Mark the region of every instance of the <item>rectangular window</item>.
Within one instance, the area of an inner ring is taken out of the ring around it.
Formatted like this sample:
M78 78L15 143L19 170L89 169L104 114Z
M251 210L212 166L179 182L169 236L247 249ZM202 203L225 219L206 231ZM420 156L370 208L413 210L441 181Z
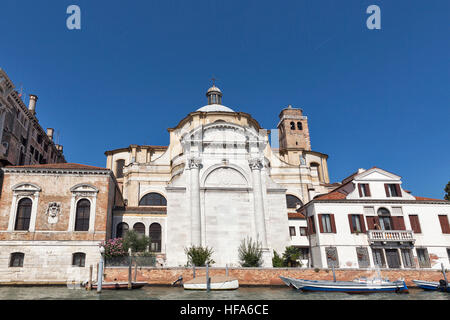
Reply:
M305 247L300 247L298 248L300 253L299 258L301 260L308 260L309 258L309 248Z
M449 260L450 263L450 248L447 248L447 253Z
M357 232L359 233L363 232L362 230L360 218L360 215L354 214L352 214L351 217L352 234Z
M9 267L23 267L24 255L25 254L21 253L16 252L11 254Z
M326 247L325 250L327 261L328 268L332 268L334 266L335 268L339 267L339 261L338 257L337 248L335 247Z
M357 250L356 251L358 262L359 268L366 268L370 267L370 264L368 250L366 247L359 247L355 249Z
M404 268L414 268L415 266L414 260L411 249L401 249L401 252L403 264Z
M321 220L322 232L325 233L332 233L332 227L330 214L322 214L321 216Z
M449 234L450 233L450 229L448 217L447 215L438 215L442 231L442 233L447 234Z
M295 227L290 226L289 229L290 235L291 237L296 236L296 234Z
M300 235L301 236L307 236L307 228L305 227L299 227Z
M421 229L419 220L418 215L409 215L410 222L411 226L411 230L412 229L414 233L421 233Z
M369 184L363 183L365 184L359 184L359 193L360 197L370 197L371 195L370 191Z
M387 198L388 197L401 197L401 192L400 185L398 184L385 184L385 189Z
M429 257L428 252L426 248L416 248L417 255L420 269L421 268L429 268L431 267Z
M372 249L374 264L375 267L384 268L386 267L386 265L383 250L381 249Z

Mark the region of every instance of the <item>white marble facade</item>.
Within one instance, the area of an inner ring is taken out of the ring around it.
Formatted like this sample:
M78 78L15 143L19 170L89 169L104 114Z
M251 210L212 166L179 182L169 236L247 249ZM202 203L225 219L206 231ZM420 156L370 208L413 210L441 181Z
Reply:
M218 266L231 265L238 265L238 248L242 240L248 237L261 242L264 250L264 265L271 266L271 253L273 248L279 251L284 249L289 243L288 231L288 220L285 208L285 193L286 189L272 181L268 174L268 170L263 151L266 145L265 137L255 130L238 125L221 122L216 122L187 131L181 138L186 165L185 169L166 187L168 202L167 216L169 229L167 245L167 265L184 265L187 260L183 249L191 244L211 247L214 251L213 258Z

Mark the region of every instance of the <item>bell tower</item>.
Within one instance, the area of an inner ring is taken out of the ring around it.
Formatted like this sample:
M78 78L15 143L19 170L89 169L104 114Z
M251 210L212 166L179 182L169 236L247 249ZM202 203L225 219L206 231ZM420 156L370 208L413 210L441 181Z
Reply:
M294 108L290 105L287 108L283 109L279 115L280 120L277 127L279 131L279 154L290 160L289 163L299 163L299 158L302 153L301 151L311 151L311 147L309 131L307 117L303 115L302 109Z

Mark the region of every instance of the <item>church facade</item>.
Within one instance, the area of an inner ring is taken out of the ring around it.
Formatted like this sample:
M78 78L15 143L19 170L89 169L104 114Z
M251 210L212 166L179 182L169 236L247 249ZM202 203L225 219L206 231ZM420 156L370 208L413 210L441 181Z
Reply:
M126 205L113 209L113 236L120 237L125 230L132 229L150 236L152 240L152 250L159 253L166 266L182 266L186 264L185 248L192 246L208 246L214 250L213 258L216 266L239 265L238 248L242 240L249 238L260 241L263 247L264 266L270 267L273 250L281 252L292 243L288 230L291 224L297 225L299 216L294 210L318 194L327 193L334 186L329 184L327 164L327 155L312 151L307 120L300 109L289 107L281 111L278 125L279 139L279 148L275 149L269 143L270 131L264 129L247 113L239 112L222 105L222 92L214 85L206 93L208 104L189 114L174 127L169 129L170 141L169 146L144 146L132 145L127 148L107 151L107 168L114 172L121 189ZM305 236L302 243L305 250L309 247Z

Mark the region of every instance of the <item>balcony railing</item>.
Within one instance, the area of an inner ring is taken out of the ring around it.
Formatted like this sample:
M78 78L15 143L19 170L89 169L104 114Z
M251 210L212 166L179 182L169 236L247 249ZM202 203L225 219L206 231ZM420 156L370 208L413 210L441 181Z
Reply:
M371 241L415 241L413 234L413 231L409 230L369 230L368 233L368 240Z

